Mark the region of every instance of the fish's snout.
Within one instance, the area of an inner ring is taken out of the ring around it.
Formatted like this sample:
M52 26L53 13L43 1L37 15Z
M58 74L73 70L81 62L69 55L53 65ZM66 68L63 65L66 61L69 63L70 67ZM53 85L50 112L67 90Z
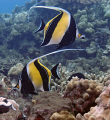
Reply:
M18 88L17 87L13 87L11 91L18 91Z
M82 39L85 39L85 35L82 35L78 38Z

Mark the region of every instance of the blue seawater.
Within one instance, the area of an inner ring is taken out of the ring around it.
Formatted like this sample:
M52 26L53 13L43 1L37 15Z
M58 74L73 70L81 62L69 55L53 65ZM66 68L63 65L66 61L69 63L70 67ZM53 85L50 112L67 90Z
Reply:
M0 13L11 13L11 12L15 7L16 5L21 6L25 4L27 2L32 1L30 0L0 0Z

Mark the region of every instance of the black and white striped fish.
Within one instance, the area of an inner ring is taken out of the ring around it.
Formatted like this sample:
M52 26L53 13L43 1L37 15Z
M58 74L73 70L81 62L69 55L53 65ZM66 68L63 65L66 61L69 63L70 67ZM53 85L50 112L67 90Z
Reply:
M35 33L36 33L44 29L44 39L41 45L42 46L46 46L54 44L58 44L57 50L58 49L59 49L63 47L73 43L74 42L76 37L78 37L83 39L86 37L83 35L79 34L77 27L76 29L76 24L74 19L72 15L67 11L63 9L58 7L44 6L34 6L30 8L30 10L34 8L44 8L51 9L61 12L58 15L53 18L45 25L45 24L41 18L41 23L39 28L38 29Z
M18 79L18 83L17 84L13 89L13 90L16 89L22 93L23 94L39 94L37 93L40 89L40 91L49 91L50 89L50 80L52 75L56 78L60 79L58 71L58 65L60 64L56 64L52 69L53 70L50 70L45 66L42 64L41 64L39 60L44 57L49 55L64 51L73 50L86 50L84 49L63 49L65 50L60 50L52 52L36 58L31 61L24 67L20 76Z

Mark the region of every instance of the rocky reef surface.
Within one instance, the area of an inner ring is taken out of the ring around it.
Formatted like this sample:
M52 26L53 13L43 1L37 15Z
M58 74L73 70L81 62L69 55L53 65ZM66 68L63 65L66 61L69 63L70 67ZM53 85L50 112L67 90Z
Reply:
M0 14L0 53L0 116L0 120L21 120L25 119L28 120L105 120L103 119L109 120L110 116L110 41L110 29L109 25L110 21L110 0L38 0L39 2L34 1L36 0L32 0L21 7L17 6L15 8L11 14ZM50 86L52 91L39 93L39 96L24 96L20 93L16 91L11 91L11 88L17 83L17 79L23 68L29 61L46 53L51 52L50 50L54 50L52 46L41 48L40 45L43 39L43 32L36 34L34 33L38 27L40 23L40 18L44 19L45 23L49 20L56 15L56 12L49 10L38 9L34 9L29 12L29 8L35 4L51 6L56 6L61 7L67 10L72 14L75 19L78 28L81 34L85 34L86 38L82 40L77 39L73 44L66 48L83 48L87 50L83 51L68 51L49 56L42 59L41 62L45 65L50 68L57 62L61 62L61 65L59 67L60 80L52 78ZM67 81L69 77L76 72L80 72L85 75L85 79L80 79L76 77L72 78L71 81Z
M25 96L20 93L17 91L11 91L12 83L6 76L2 77L2 79L0 83L0 120L6 120L10 118L10 119L15 120L23 120L21 119L30 120L59 120L93 120L91 119L97 120L104 119L109 120L110 109L109 105L110 101L110 73L106 73L106 76L101 76L101 77L93 75L94 74L85 74L86 79L79 79L78 77L74 77L69 81L67 81L67 77L64 78L64 74L60 74L62 78L59 84L57 80L51 84L51 90L46 92L41 92L36 96L37 95L29 96Z

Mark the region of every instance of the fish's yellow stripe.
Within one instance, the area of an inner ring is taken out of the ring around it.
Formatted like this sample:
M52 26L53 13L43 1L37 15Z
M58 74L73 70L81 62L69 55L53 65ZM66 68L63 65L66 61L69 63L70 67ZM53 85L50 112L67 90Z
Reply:
M59 14L50 20L46 25L44 29L44 37L45 39L46 32L51 22L57 17L61 14L61 12L60 10L59 13L60 11L60 14Z
M53 33L51 40L55 41L54 45L55 44L58 44L61 40L68 28L70 24L70 15L64 12L63 13L62 18L61 18L56 27Z
M34 64L34 62L30 62L32 63L28 64L28 67L29 71L28 72L29 76L33 83L36 88L38 88L42 86L43 82L42 83L42 78L39 71L38 70Z

